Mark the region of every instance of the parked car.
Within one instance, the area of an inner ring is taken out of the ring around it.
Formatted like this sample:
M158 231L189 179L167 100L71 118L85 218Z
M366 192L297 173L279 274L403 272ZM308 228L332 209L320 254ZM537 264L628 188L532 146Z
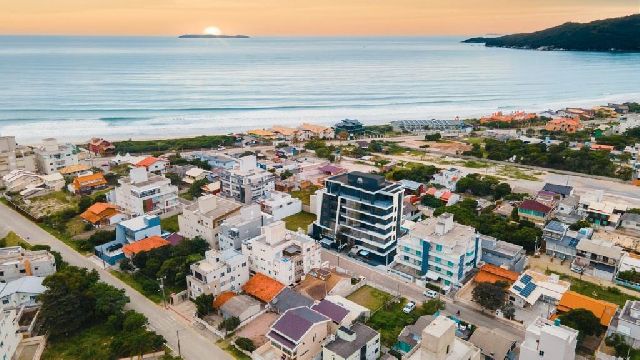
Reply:
M433 299L438 297L438 292L429 289L424 292L423 295L429 298Z
M416 307L416 306L415 302L411 301L406 304L405 305L402 310L403 312L408 314L412 312Z

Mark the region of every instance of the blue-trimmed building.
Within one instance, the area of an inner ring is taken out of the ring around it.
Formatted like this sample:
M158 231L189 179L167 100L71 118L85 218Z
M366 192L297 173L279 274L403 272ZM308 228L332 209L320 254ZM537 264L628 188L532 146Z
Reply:
M114 265L125 257L122 248L124 245L133 243L151 236L158 236L162 235L160 218L155 215L144 215L120 222L116 226L116 239L112 241L95 247L95 255L110 265Z
M344 245L358 246L361 250L366 250L371 261L378 264L389 264L393 261L396 251L397 240L401 233L400 226L403 214L403 200L404 190L400 184L387 181L382 176L355 171L328 178L325 183L325 187L318 198L321 202L317 221L313 225L313 237L326 243L340 248Z
M418 223L410 230L408 234L399 239L395 265L394 270L406 273L416 278L438 283L446 290L460 285L470 271L477 267L482 255L482 250L479 236L473 227L463 225L453 222L453 214L445 213L436 218L430 218Z

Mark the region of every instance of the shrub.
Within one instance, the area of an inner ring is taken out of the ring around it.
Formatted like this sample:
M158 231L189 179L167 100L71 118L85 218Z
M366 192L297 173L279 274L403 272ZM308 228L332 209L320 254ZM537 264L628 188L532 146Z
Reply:
M249 352L253 352L256 348L256 347L252 340L244 337L240 337L235 340L235 344L241 349Z

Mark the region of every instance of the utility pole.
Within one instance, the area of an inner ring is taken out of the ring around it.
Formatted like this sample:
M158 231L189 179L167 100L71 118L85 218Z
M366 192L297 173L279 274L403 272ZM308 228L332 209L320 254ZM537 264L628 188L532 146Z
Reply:
M164 281L164 277L161 277L157 279L160 281L160 287L162 291L162 295L163 305L166 310L166 304L165 296Z
M179 357L181 357L181 349L179 333L179 329L176 330L177 341L178 353Z

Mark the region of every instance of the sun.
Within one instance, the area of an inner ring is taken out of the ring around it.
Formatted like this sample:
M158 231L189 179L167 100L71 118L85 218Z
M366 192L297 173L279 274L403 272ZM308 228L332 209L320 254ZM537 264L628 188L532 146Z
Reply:
M209 26L204 29L204 33L208 35L221 35L222 33L222 32L219 27L213 26Z

